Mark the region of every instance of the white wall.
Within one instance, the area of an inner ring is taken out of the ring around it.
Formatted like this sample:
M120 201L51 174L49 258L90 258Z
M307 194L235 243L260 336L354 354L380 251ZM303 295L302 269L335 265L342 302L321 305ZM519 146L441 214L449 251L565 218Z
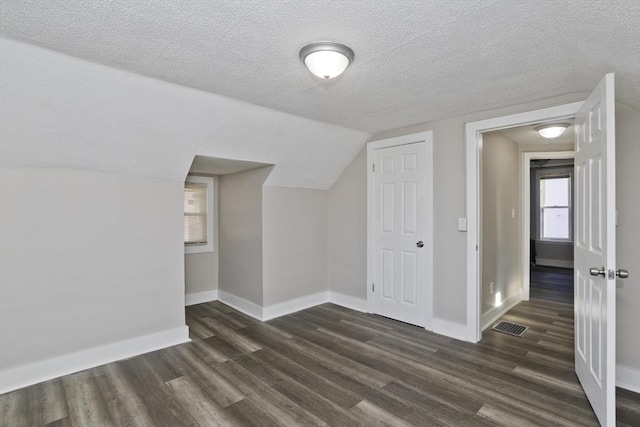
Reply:
M0 174L0 369L3 373L9 369L99 346L145 335L184 327L183 251L182 220L183 187L182 182L66 169L2 168Z
M617 312L617 360L619 367L630 368L636 372L635 384L636 390L640 390L640 342L638 328L640 324L640 111L616 104L616 202L619 216L616 237L617 268L627 269L630 273L630 278L623 280L618 279L616 296Z
M536 241L536 261L537 265L546 266L568 268L573 268L574 262L574 248L572 243L561 243Z
M499 310L506 301L515 303L520 300L521 285L521 257L522 247L521 243L520 182L520 161L517 143L497 132L483 133L482 152L482 266L482 314L486 315L493 309ZM489 285L494 282L493 291Z
M263 191L263 245L264 267L264 307L327 291L327 191L297 188L279 187L265 187Z
M185 295L193 295L206 292L209 293L218 289L218 250L214 248L214 252L210 252L190 254L185 254L184 260L185 264Z
M366 151L364 148L345 170L330 189L328 194L328 290L364 300L367 298L366 285L367 212Z
M271 172L273 167L266 167L243 172L220 176L218 201L219 205L219 290L259 306L263 306L263 184Z

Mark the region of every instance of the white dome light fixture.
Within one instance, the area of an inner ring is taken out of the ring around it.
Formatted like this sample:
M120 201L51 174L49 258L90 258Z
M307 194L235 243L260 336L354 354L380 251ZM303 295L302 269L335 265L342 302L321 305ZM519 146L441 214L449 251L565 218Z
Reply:
M335 42L314 42L302 48L299 54L300 58L310 71L315 75L323 79L332 79L343 73L346 68L353 62L355 56L353 50L346 46Z
M569 124L565 123L552 123L550 124L545 124L534 128L541 136L545 138L550 139L558 137L564 133L569 126Z

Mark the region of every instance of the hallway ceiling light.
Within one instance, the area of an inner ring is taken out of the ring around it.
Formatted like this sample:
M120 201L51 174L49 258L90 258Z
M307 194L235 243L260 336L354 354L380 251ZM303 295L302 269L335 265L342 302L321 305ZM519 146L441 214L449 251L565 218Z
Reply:
M354 59L354 54L353 50L346 46L338 43L330 42L316 42L308 45L302 48L299 54L300 58L311 72L315 75L323 79L330 79L342 74Z
M534 128L541 136L545 138L550 139L558 137L564 133L567 128L568 128L569 124L565 123L553 123L551 124L547 124L539 126Z

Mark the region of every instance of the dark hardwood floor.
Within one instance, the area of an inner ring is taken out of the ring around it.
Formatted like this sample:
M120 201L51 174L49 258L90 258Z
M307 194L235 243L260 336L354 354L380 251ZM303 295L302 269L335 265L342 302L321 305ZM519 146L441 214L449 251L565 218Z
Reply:
M532 273L531 301L519 304L503 317L531 327L522 339L487 330L480 344L472 344L443 337L403 323L326 304L263 323L242 314L219 302L187 307L187 319L192 335L192 342L73 374L0 396L0 426L54 425L59 426L221 426L244 425L269 426L320 425L343 426L407 425L480 426L550 426L554 425L593 426L598 424L573 371L573 316L571 286L566 286L566 272L540 269ZM618 389L618 425L640 425L640 395Z

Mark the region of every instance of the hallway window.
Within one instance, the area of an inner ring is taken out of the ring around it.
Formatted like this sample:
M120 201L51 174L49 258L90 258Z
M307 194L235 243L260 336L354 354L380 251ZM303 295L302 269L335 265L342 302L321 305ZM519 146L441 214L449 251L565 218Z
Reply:
M213 207L213 178L207 177L188 176L185 182L184 191L184 235L185 253L192 253L211 252L213 249L213 227L212 223Z
M541 240L562 241L571 241L572 214L571 199L571 174L553 175L540 177L539 186L540 184L540 220Z

